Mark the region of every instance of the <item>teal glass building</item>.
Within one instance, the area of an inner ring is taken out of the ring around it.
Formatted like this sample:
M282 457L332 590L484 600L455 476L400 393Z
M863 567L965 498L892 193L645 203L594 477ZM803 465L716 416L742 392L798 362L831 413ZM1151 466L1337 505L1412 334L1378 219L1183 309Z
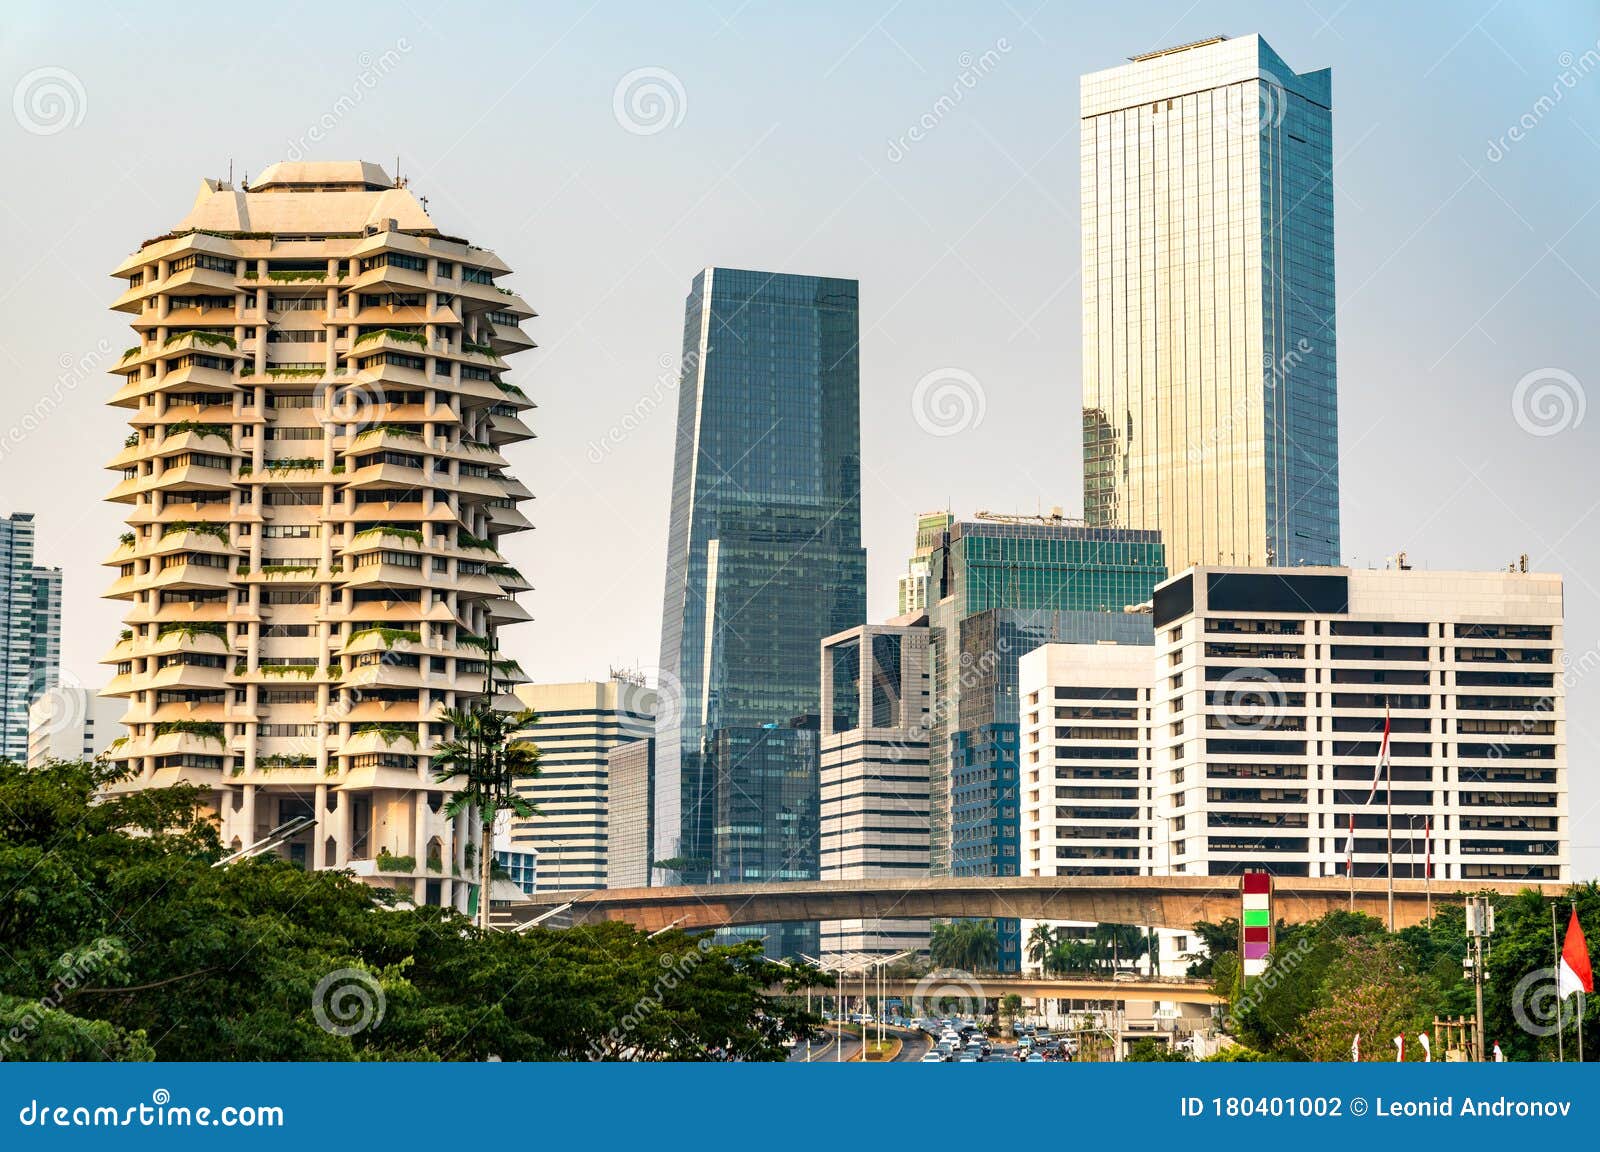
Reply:
M929 758L931 872L943 876L1009 876L1020 875L1019 658L1050 642L1153 644L1152 616L1146 611L1126 611L1148 603L1166 573L1163 544L1155 531L1094 528L1056 518L1011 517L953 523L930 553L929 616L930 713ZM1000 971L1019 970L1022 946L1019 920L999 921Z
M743 851L751 827L778 827L780 813L763 810L761 789L744 789L759 802L753 808L727 786L756 766L767 781L783 781L764 794L783 804L802 782L814 794L819 786L815 726L820 707L820 640L865 622L865 556L860 537L858 290L850 280L709 267L693 280L686 307L660 662L654 883L816 878L816 822L809 821L805 852L786 852L780 865ZM739 762L741 749L759 750L759 766ZM718 816L719 780L723 793L726 822ZM786 755L795 762L781 771L774 763ZM750 729L769 733L751 742Z

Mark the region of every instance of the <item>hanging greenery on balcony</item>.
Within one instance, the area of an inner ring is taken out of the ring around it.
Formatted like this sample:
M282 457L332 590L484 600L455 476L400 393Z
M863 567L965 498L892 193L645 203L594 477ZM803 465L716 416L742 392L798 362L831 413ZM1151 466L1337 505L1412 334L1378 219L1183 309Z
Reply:
M120 634L120 640L123 642L131 641L134 635L132 629L123 629Z
M138 431L130 433L123 441L125 448L133 448L139 445L141 439L141 435Z
M189 431L201 435L217 437L232 445L231 429L225 425L213 423L206 423L190 420L180 420L167 425L166 435L175 436Z
M207 741L214 741L219 744L224 743L224 725L220 722L185 720L157 722L155 726L155 735L160 736L172 734L188 734Z
M191 638L202 635L212 636L227 641L226 624L218 622L196 622L169 623L161 625L156 638L162 638L170 634L180 634Z
M226 544L231 542L228 524L199 521L179 520L163 524L162 537L179 532L190 531L211 536Z
M190 336L198 343L213 347L224 346L230 349L237 349L237 342L233 336L217 333L194 330L185 330L171 333L163 342L163 348Z
M359 443L370 437L381 435L387 435L421 441L422 437L420 433L412 429L400 425L384 424L367 429L358 435L355 442Z
M397 873L410 873L415 871L416 863L414 856L398 856L390 854L387 849L381 849L377 855L376 866L380 872Z
M136 540L135 533L131 532L125 532L119 535L119 544L125 546L132 546Z
M352 735L357 736L370 733L378 736L386 746L392 746L396 741L403 740L409 741L414 747L418 744L415 728L410 725L376 722L359 723L353 728Z
M413 541L420 545L423 541L423 536L420 530L402 528L397 526L389 525L383 525L359 531L352 538L352 542L368 535L377 534Z
M347 646L363 636L376 633L383 639L386 648L392 648L396 643L419 644L421 640L420 631L379 626L373 626L360 629L352 633L348 639Z
M316 671L316 665L263 664L258 666L257 671L263 675L272 677L295 676L308 680L312 678Z
M268 473L295 471L317 470L321 467L322 461L313 457L293 457L263 462Z
M355 346L380 338L385 338L426 348L426 339L424 334L391 328L381 328L366 331L359 335L354 342Z
M276 768L311 768L316 766L316 756L301 754L275 754L257 757L255 763L257 770L262 771L269 771Z
M492 542L478 538L465 531L458 531L457 538L457 544L459 548L488 550L493 551L495 547Z
M296 378L319 377L325 374L326 368L305 368L269 367L266 374L273 379L286 378Z
M325 280L327 275L326 270L269 270L267 279L279 282L320 282Z
M460 645L470 647L486 652L490 649L487 638L469 634L458 634L456 642Z

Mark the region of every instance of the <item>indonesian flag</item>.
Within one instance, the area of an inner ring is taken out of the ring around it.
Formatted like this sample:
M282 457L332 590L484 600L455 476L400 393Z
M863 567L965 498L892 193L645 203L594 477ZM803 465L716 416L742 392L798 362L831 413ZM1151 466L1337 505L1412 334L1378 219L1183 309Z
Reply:
M1360 1049L1360 1034L1359 1032L1354 1035L1351 1047L1351 1062L1360 1062L1361 1058Z
M1431 1062L1431 1046L1430 1039L1427 1033L1419 1033L1418 1038L1424 1052L1424 1062Z
M1394 1037L1393 1042L1396 1049L1396 1053L1395 1062L1404 1062L1405 1056L1405 1038L1403 1033Z
M1593 993L1594 989L1591 967L1585 939L1574 906L1569 922L1560 961L1558 977L1558 994L1563 999L1576 992Z
M1505 1058L1500 1046L1496 1040L1493 1046L1492 1052L1493 1062L1505 1062Z
M1372 784L1367 803L1371 803L1376 794L1380 775L1386 776L1390 767L1390 719L1388 707L1386 705L1384 727L1378 762L1375 768Z

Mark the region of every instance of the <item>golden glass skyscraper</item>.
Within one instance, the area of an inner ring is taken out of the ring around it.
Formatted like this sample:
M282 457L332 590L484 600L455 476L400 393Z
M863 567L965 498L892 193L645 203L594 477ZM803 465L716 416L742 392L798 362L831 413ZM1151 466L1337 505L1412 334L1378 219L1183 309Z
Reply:
M1331 73L1294 71L1257 35L1219 38L1151 54L1082 78L1083 420L1086 517L1095 526L1159 529L1171 572L1199 563L1338 564L1339 526L1331 129Z

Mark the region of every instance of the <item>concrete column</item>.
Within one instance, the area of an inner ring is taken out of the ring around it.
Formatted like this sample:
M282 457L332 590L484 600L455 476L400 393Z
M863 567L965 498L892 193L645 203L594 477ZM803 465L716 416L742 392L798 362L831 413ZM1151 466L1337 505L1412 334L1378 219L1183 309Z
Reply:
M327 867L325 849L327 812L326 807L328 790L326 784L318 784L315 789L313 811L314 817L312 863L314 869L321 870Z

